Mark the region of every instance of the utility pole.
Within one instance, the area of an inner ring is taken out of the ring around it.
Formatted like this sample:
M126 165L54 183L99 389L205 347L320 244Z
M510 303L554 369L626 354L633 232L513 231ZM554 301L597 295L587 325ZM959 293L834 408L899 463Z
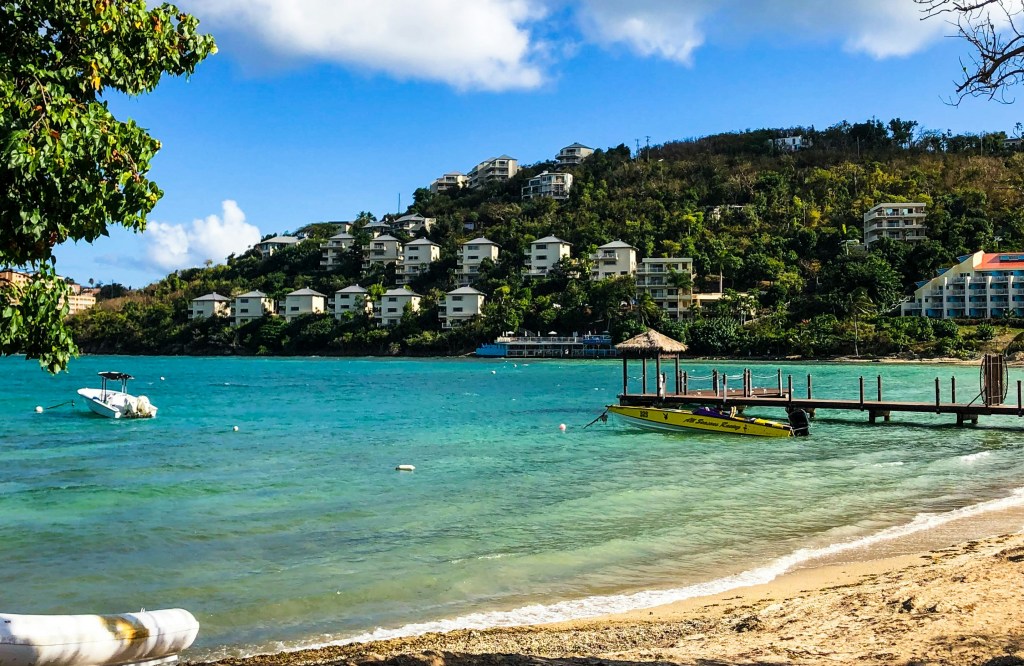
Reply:
M647 135L645 136L646 140L646 159L649 164L650 160L650 137L651 136Z

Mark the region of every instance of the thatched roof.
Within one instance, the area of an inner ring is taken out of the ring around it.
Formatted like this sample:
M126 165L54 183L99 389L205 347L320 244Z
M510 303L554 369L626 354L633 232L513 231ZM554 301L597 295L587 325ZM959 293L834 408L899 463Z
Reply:
M652 357L665 354L675 355L687 351L687 346L652 329L648 329L645 333L625 341L615 346L621 355L635 357Z

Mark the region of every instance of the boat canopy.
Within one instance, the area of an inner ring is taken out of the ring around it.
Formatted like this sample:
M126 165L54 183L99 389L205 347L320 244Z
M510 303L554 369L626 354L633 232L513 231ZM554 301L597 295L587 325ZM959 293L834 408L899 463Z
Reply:
M125 381L129 380L134 379L130 374L125 373L113 371L102 371L97 374L105 379L116 381Z

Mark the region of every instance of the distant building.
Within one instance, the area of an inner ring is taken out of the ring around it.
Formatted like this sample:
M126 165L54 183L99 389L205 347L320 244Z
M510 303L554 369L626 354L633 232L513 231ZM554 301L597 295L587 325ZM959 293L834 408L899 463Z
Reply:
M518 163L516 159L506 155L495 158L491 158L475 166L468 174L468 187L474 189L491 182L507 181L518 172Z
M592 280L599 280L622 275L634 275L637 270L637 248L621 241L613 241L613 242L600 246L595 254L591 256L594 264L591 274Z
M276 236L256 244L255 246L260 252L264 259L268 258L278 251L285 248L299 243L301 239L293 236Z
M347 232L343 231L336 234L320 244L322 256L320 263L321 267L332 269L340 265L344 255L355 243L355 239L353 235Z
M69 291L65 299L69 307L69 316L78 314L92 308L96 302L96 295L99 289L83 289L82 286L76 283L69 284Z
M436 243L424 238L411 241L404 245L402 262L397 266L396 281L398 285L408 284L411 280L427 271L432 262L439 260L441 247Z
M647 293L663 312L670 318L679 321L690 311L692 297L693 263L692 258L644 258L639 264L637 272L637 296ZM674 283L673 273L689 276L691 287L682 289Z
M436 222L436 218L429 218L416 214L410 214L398 218L392 225L393 230L406 232L412 236L423 231L430 231Z
M1009 149L1017 150L1024 146L1024 138L1020 137L1015 137L1011 138L1004 138L1002 144L1004 148Z
M447 173L433 181L429 188L431 192L435 193L442 192L453 189L460 189L467 186L469 180L467 176L459 172Z
M478 277L480 265L486 258L496 262L499 255L499 246L484 237L480 237L461 244L460 253L458 258L457 275L460 286L467 286Z
M263 317L269 314L275 314L274 300L261 291L255 290L235 296L234 303L234 326L240 326Z
M421 298L419 294L403 288L396 288L387 291L383 294L380 302L374 308L377 319L381 326L394 326L401 322L407 303L413 311L418 311Z
M944 319L962 317L985 319L1007 316L1024 316L1024 252L986 253L980 251L959 257L959 263L941 271L933 278L919 282L913 296L901 305L901 316L920 316Z
M800 136L790 136L772 139L772 143L775 149L787 152L795 152L803 149L809 147L811 143L810 139Z
M561 149L556 157L557 167L562 168L578 165L587 157L594 153L594 149L590 148L579 143L574 143Z
M561 260L570 256L571 244L554 236L548 236L532 242L527 255L527 275L533 277L539 277L547 275L553 266Z
M188 312L189 318L193 320L205 318L211 318L215 316L230 316L232 299L214 292L196 298L191 300Z
M367 269L374 264L386 264L393 263L400 264L403 258L403 249L402 242L398 239L389 235L380 235L371 240L367 249L363 264L363 270Z
M864 246L869 249L875 243L883 238L887 238L903 242L915 242L926 239L926 203L894 203L890 202L877 204L866 212L863 217L864 223Z
M529 200L534 198L545 197L561 200L568 199L573 179L572 174L555 172L554 173L545 171L529 180L526 186L522 187L522 200Z
M471 287L462 287L447 293L439 306L439 319L443 328L448 329L460 324L474 317L481 316L485 295L481 292Z
M336 319L341 319L345 313L366 314L371 314L373 311L373 305L369 298L368 290L356 284L344 288L336 291L334 295L334 315Z
M388 223L381 220L373 220L366 224L362 229L371 235L371 237L376 237L382 235L390 234L391 230L391 225Z
M309 288L294 290L285 296L284 314L287 321L291 321L300 316L308 314L323 313L326 311L326 305L327 299L326 295Z
M0 286L7 284L12 284L15 286L24 286L31 282L31 275L8 269L0 271Z

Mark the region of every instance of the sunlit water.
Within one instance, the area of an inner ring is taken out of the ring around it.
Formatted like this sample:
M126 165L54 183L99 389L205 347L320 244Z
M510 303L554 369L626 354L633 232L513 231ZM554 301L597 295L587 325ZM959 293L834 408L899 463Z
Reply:
M768 439L642 432L611 421L585 428L621 390L621 365L615 361L396 360L86 357L72 362L71 373L52 378L21 359L0 359L0 611L26 613L75 613L182 607L193 611L203 627L190 659L284 649L440 629L554 620L645 606L770 578L811 556L935 525L959 514L1024 504L1023 423L1015 418L984 418L978 428L956 428L952 416L895 415L891 424L868 426L864 414L815 421L810 438ZM803 391L807 371L813 372L815 395L856 398L858 375L865 375L871 396L876 374L884 374L886 397L933 400L935 376L957 376L962 400L977 394L977 368L868 364L785 367ZM115 421L93 416L79 403L33 412L74 398L77 387L98 385L95 372L109 368L135 374L130 392L147 395L161 410L155 421ZM774 366L756 366L757 383L774 384ZM694 376L709 375L710 365L685 365ZM395 471L398 464L416 465L413 473ZM717 364L735 377L741 366Z

